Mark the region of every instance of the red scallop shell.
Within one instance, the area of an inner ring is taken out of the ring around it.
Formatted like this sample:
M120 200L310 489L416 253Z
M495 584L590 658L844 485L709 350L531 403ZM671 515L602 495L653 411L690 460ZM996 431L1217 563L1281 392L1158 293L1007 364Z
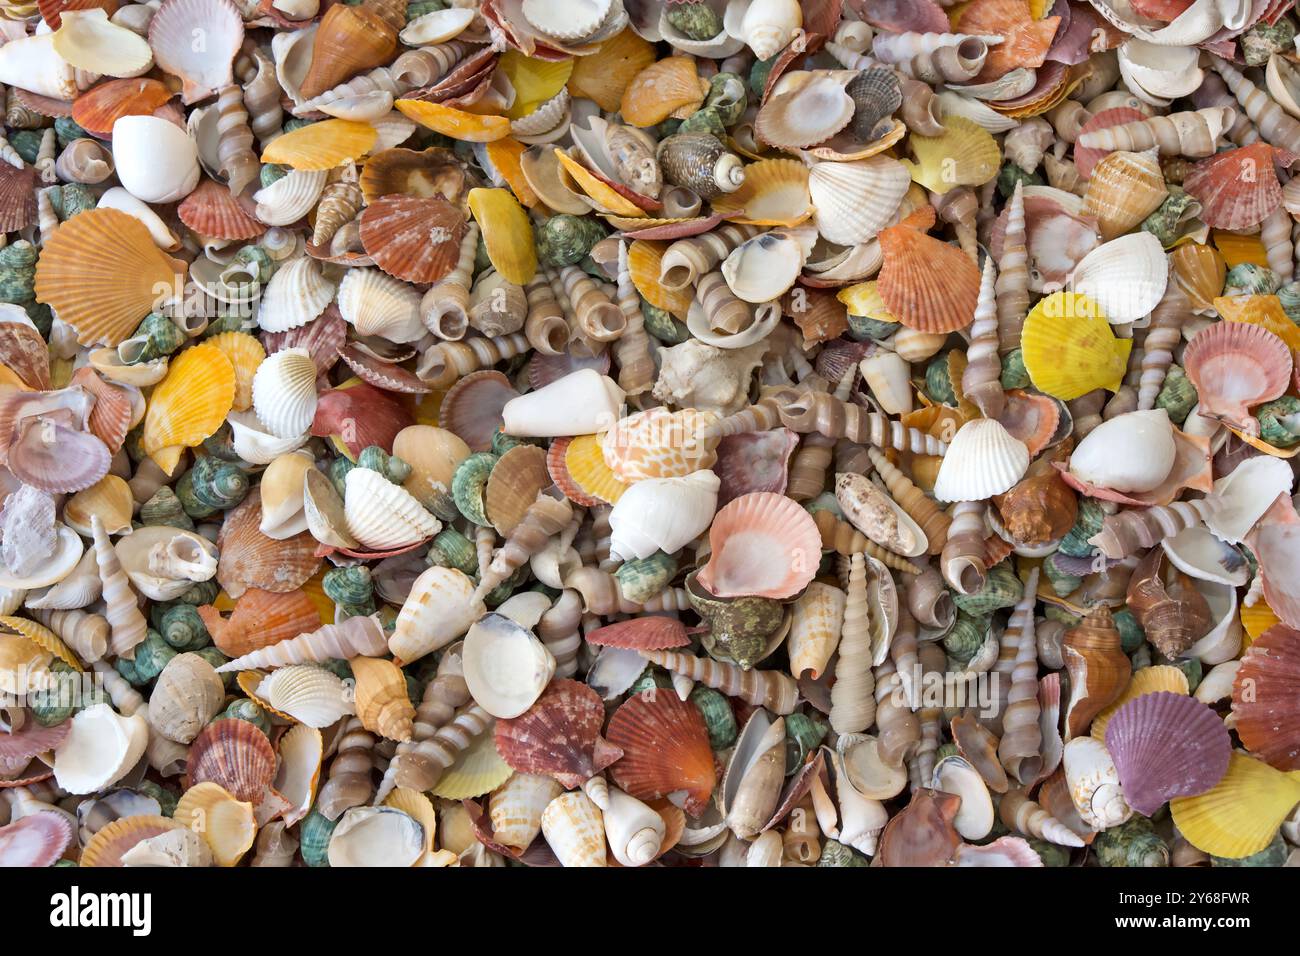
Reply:
M416 283L433 283L443 278L456 266L462 237L466 230L466 215L442 197L429 198L401 195L390 195L378 198L366 207L360 217L360 236L365 251L383 271L397 278Z
M5 162L0 164L0 231L11 232L24 229L36 222L37 216L36 190L38 182L38 175L34 167L26 166L20 169Z
M1250 410L1253 406L1273 400L1284 393L1291 379L1293 368L1291 352L1281 338L1263 327L1239 322L1219 322L1203 329L1194 336L1185 349L1183 363L1187 376L1197 388L1201 415L1223 421L1241 430L1258 431L1258 423L1251 417Z
M1278 623L1254 641L1243 656L1234 681L1231 709L1236 718L1236 730L1246 748L1274 767L1286 771L1300 770L1300 632Z
M532 706L517 718L496 721L495 742L499 754L511 767L520 772L550 775L569 789L575 788L622 756L622 751L599 735L605 717L604 704L595 690L577 681L559 679L552 682Z
M545 355L537 351L530 360L528 367L529 384L532 389L537 390L574 372L586 368L593 368L603 375L608 374L611 366L611 359L608 349L595 356L579 356L567 351L554 355Z
M958 248L902 224L883 230L879 235L883 258L877 289L886 308L903 325L923 332L942 333L955 331L969 324L977 303L981 279L979 270L967 255Z
M71 728L71 723L67 721L51 727L46 727L31 721L12 733L0 734L0 762L15 766L24 763L34 756L51 751L58 747L67 736Z
M49 811L41 811L22 817L16 821L0 828L0 867L42 868L51 866L60 859L73 840L73 826L69 819L60 813Z
M104 10L109 18L117 11L120 5L119 0L37 0L37 6L42 18L52 30L58 30L61 25L61 13L68 10L80 11L98 8Z
M211 179L206 178L177 206L177 215L184 224L199 235L228 240L241 240L254 238L261 235L268 227L246 210L227 187Z
M624 756L610 767L611 776L620 788L638 799L656 799L678 791L687 791L685 809L692 816L700 816L707 807L717 781L717 772L702 713L692 703L682 701L670 689L650 689L635 695L623 703L611 718L607 732L610 742L622 750Z
M1210 227L1237 231L1254 229L1282 204L1282 195L1274 164L1281 151L1265 143L1261 142L1244 147L1227 150L1197 162L1184 178L1183 185L1186 191L1200 201L1202 208L1200 218Z
M318 610L304 591L294 590L284 593L274 593L256 588L248 588L235 602L234 608L227 619L212 605L199 606L197 610L216 647L233 659L267 646L317 630L322 624Z
M95 396L95 401L88 418L87 426L91 433L100 439L113 455L123 446L133 415L131 396L125 389L105 380L91 366L85 366L73 374L70 384L79 385Z
M344 347L338 354L345 364L360 378L367 383L382 390L408 394L425 394L431 392L432 388L422 381L409 370L399 364L381 361L353 344Z
M637 650L657 650L680 647L689 644L690 640L685 625L677 619L662 616L652 615L605 625L586 634L587 642L594 645Z
M186 789L207 781L215 782L238 799L250 803L260 803L275 777L277 758L268 738L261 730L248 721L229 718L214 721L206 726L190 745L186 773Z
M415 423L412 414L388 394L366 383L327 390L319 395L316 412L311 428L311 434L317 437L340 436L346 445L350 455L354 457L367 447L377 445L391 453L392 445L397 433Z

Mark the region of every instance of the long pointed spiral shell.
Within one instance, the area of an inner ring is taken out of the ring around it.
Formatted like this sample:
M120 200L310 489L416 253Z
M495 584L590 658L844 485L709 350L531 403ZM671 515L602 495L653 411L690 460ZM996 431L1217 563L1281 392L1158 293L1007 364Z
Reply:
M865 556L855 553L851 558L843 622L839 646L839 655L835 670L835 681L832 686L830 720L833 728L838 734L859 733L867 729L876 718L875 681L872 669L872 642Z
M1034 617L1039 569L1033 568L1025 584L1024 595L1013 611L1003 636L1003 647L1012 646L1015 650L1010 683L1006 696L1006 706L1002 716L1003 733L998 750L999 760L1010 775L1024 784L1032 783L1040 768L1041 731L1039 724L1038 667Z
M634 614L646 611L669 610L686 610L691 608L683 588L668 588L645 603L640 605L625 597L617 580L609 571L591 567L584 567L572 573L564 582L565 587L575 589L582 597L585 611L602 616L613 614Z
M421 319L425 327L434 335L446 341L457 341L463 339L468 329L470 296L473 278L474 260L479 238L479 229L477 223L470 222L467 227L459 249L457 263L449 274L431 286L422 299L420 306Z
M103 597L106 607L105 615L112 631L110 649L114 655L133 658L135 647L146 639L148 627L147 622L139 608L137 599L99 516L94 514L91 522L97 564L103 587Z
M936 555L941 553L953 520L939 507L937 503L923 492L899 469L895 466L877 448L867 447L866 452L873 466L885 484L890 495L899 506L920 525L929 543L929 554Z
M814 520L822 537L822 547L845 557L860 553L880 561L888 567L912 575L919 574L921 569L907 559L886 550L873 542L847 521L837 516L833 511L822 509L813 513Z
M579 628L582 618L582 601L579 593L571 589L565 589L540 619L535 630L538 637L556 660L556 676L563 678L572 677L577 669L577 656L583 642Z
M1113 560L1120 559L1146 548L1152 547L1188 528L1198 525L1208 517L1212 517L1222 508L1223 500L1215 494L1205 498L1174 502L1167 506L1128 509L1105 517L1101 531L1087 540L1106 557Z
M1293 220L1285 208L1278 207L1261 224L1260 239L1264 246L1269 267L1277 274L1283 284L1291 282L1294 275L1294 264L1295 246L1292 240L1292 232Z
M542 493L528 508L516 527L511 530L504 543L493 556L475 591L475 596L481 598L505 581L534 555L541 551L549 541L568 525L573 516L573 509L567 500L557 500Z
M1257 87L1230 63L1212 54L1211 59L1214 67L1220 75L1264 140L1274 146L1294 153L1300 150L1300 123L1286 114L1273 99Z
M373 616L356 616L336 625L326 625L316 630L264 647L224 664L218 669L219 673L287 666L296 664L383 654L387 651L387 639L379 620Z
M251 50L250 59L240 59L235 70L243 86L242 95L243 105L250 118L250 128L263 150L282 133L283 112L280 100L282 93L275 74L275 67L272 60L263 50L254 46Z
M704 425L701 434L708 438L729 436L748 432L767 431L781 426L780 409L785 403L793 398L796 393L783 391L766 395L757 402L721 419L712 421Z
M390 763L392 778L397 786L422 791L428 790L435 786L443 773L471 743L494 725L495 719L476 703L469 703L457 711L453 719L426 739L417 740L401 745Z
M946 582L960 593L967 594L977 591L982 587L987 570L984 541L984 520L985 504L981 502L959 502L954 506L947 541L940 556L940 570Z
M995 294L995 272L990 256L985 263L977 305L970 331L971 339L967 352L968 363L962 375L961 387L967 398L974 402L986 418L997 418L1005 406L1005 397L1000 380L1001 366L998 352L999 332Z
M656 378L656 370L651 352L649 337L644 328L644 318L640 306L640 298L632 281L627 259L627 243L620 240L619 245L616 302L625 319L624 331L613 346L613 357L618 367L618 383L628 397L632 397L651 390Z
M1031 799L1021 790L1011 790L1002 796L999 808L999 814L1002 821L1008 828L1025 836L1035 837L1060 846L1080 847L1084 845L1083 839L1040 805Z
M420 702L416 708L411 740L398 743L393 757L389 762L375 795L376 802L383 800L396 785L395 776L406 760L413 759L407 756L418 747L421 742L429 740L443 727L452 722L458 710L470 702L471 696L462 671L460 654L455 652L444 652L434 678L426 685Z
M854 404L842 401L827 393L805 393L783 405L780 413L783 425L801 434L816 432L830 438L846 438L854 442L892 448L917 454L942 455L948 450L946 444L918 429L907 427L878 412L869 412Z
M680 290L696 283L701 277L717 268L726 257L737 247L762 231L760 227L734 224L728 224L702 235L680 239L671 244L665 251L660 263L660 283L667 290Z
M427 349L420 358L416 370L417 375L434 389L446 389L466 375L525 353L530 344L523 334L514 333L509 335L486 338L473 338L457 342L440 342Z
M253 136L248 113L244 105L242 91L238 85L232 84L221 88L217 104L218 158L231 193L236 196L242 195L248 186L257 181L260 173L260 163L252 148Z
M1007 207L1007 223L995 287L999 343L999 350L1004 353L1019 348L1022 328L1029 309L1029 277L1025 217L1023 201L1023 183L1018 183Z
M916 637L916 623L904 605L899 610L899 624L890 648L891 656L874 668L876 712L879 754L883 761L894 766L902 766L920 742L921 730L918 716L907 703L907 693L898 662L906 657L910 647L914 648Z
M1138 392L1138 410L1151 410L1154 406L1173 358L1173 351L1181 340L1181 330L1184 322L1191 317L1191 306L1179 282L1171 276L1161 301L1153 311L1151 324L1147 332L1142 351L1141 374Z
M968 186L957 186L943 193L929 192L930 200L941 220L952 225L960 247L973 261L978 262L977 220L978 200L973 190Z
M359 718L350 717L338 742L336 757L331 761L328 778L322 786L315 807L326 819L337 820L345 810L368 803L374 792L371 774L376 737L363 727Z
M124 716L133 716L144 704L144 699L116 669L104 659L93 663L92 668L97 676L102 682L104 690L115 709Z
M1155 148L1163 155L1179 155L1190 158L1205 158L1214 154L1218 138L1236 120L1236 110L1212 107L1195 111L1186 111L1108 127L1087 133L1080 137L1079 145L1085 148L1112 151L1119 150L1135 152Z
M774 670L742 669L739 665L667 650L647 650L640 653L649 661L729 696L737 697L753 705L763 707L778 715L787 715L793 712L798 699L798 687L795 681L786 674Z
M530 347L545 355L558 355L564 351L569 339L568 323L554 291L543 272L539 271L525 287L528 311L525 321L524 334Z

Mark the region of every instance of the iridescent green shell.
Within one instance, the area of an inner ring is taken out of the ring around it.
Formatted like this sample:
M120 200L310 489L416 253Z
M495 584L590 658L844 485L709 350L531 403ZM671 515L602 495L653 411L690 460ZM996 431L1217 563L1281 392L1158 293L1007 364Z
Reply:
M827 838L823 844L820 856L816 865L820 867L870 867L870 862L868 858L854 849L833 839Z
M948 656L963 664L968 663L983 645L987 639L991 622L988 616L975 616L965 613L959 613L952 627L943 639L943 644Z
M1155 407L1165 409L1173 423L1181 426L1199 399L1195 386L1179 365L1171 365L1156 400Z
M179 800L179 795L173 791L152 780L144 779L134 787L141 795L152 798L160 805L160 816L171 817Z
M139 676L134 661L123 657L118 657L114 663L114 667L118 674L126 680L133 686L138 687L143 685L148 682Z
M1082 583L1082 578L1062 570L1055 560L1056 554L1042 563L1042 569L1055 593L1059 596L1064 597L1075 591Z
M89 138L90 134L74 120L69 116L55 118L54 127L60 148L65 148L75 140Z
M283 132L288 133L303 128L316 122L318 120L298 118L292 118L285 121L283 125Z
M1093 842L1091 849L1102 866L1111 867L1167 867L1170 861L1169 848L1155 831L1153 824L1148 818L1135 814L1130 820L1119 826L1102 831Z
M623 594L628 600L638 604L644 604L651 598L661 593L677 573L678 564L674 557L660 551L646 558L629 560L623 563L614 573Z
M641 305L645 329L650 335L664 344L669 346L680 344L692 338L686 324L675 317L670 313L653 305L642 298Z
M34 246L26 240L19 239L0 250L0 303L22 304L33 301L35 296L34 288L35 270L38 253Z
M1024 187L1045 185L1043 179L1036 172L1024 170L1014 163L1006 162L1000 170L997 179L997 189L1002 198L1007 199L1015 192L1016 185L1023 183Z
M699 41L711 40L723 31L722 17L705 2L670 4L666 9L666 19L671 26L689 39Z
M1188 681L1189 692L1194 694L1203 676L1203 668L1199 658L1183 658L1172 662L1174 666L1182 670Z
M35 163L38 157L43 137L43 130L35 129L25 129L12 132L8 138L9 143L24 161L30 165Z
M1022 598L1024 586L1008 561L1003 561L989 570L984 585L980 590L968 595L953 594L953 599L958 609L975 616L989 614L1000 609L1013 607Z
M796 712L786 716L786 775L790 775L803 766L808 755L817 749L829 730L829 724L804 713Z
M737 723L729 701L718 691L698 684L692 689L688 700L697 707L703 717L712 749L721 750L731 745L736 739L738 732Z
M338 604L361 606L372 602L374 591L374 583L372 573L364 564L351 567L340 567L331 569L324 574L322 581L322 591Z
M1078 502L1076 522L1069 532L1062 539L1059 549L1063 554L1073 557L1091 557L1095 552L1094 547L1087 540L1100 531L1106 514L1099 501L1086 497L1081 497Z
M1126 608L1121 608L1112 613L1113 624L1120 634L1122 642L1121 646L1124 653L1129 654L1137 649L1145 639L1145 632L1131 611Z
M220 592L220 586L214 579L203 582L196 582L174 600L179 603L189 604L197 607L214 603Z
M213 645L209 644L195 650L194 653L208 662L214 669L222 666L230 662L230 658ZM223 677L227 687L232 686L236 675L232 673L224 673Z
M593 216L577 216L565 214L557 214L546 220L538 230L536 243L539 264L551 267L558 267L576 264L588 254L593 246L607 235L607 229Z
M890 337L899 329L899 323L865 316L849 314L847 318L851 337L858 341L881 341Z
M956 406L957 402L956 395L950 377L948 365L948 353L942 351L932 359L927 366L925 376L925 390L930 399L940 404Z
M345 499L345 482L347 474L357 465L347 458L340 455L331 462L329 470L329 477L340 497Z
M134 668L137 677L142 681L149 681L157 676L171 659L178 655L178 651L165 641L160 633L150 627L147 632L146 639L135 647Z
M1281 306L1293 323L1300 324L1300 280L1282 286L1276 293L1279 299Z
M50 198L52 207L61 222L66 221L83 211L95 208L97 201L95 194L82 184L65 184L58 187L52 187L47 194Z
M949 742L940 745L935 752L935 758L936 762L948 756L958 755L959 751L954 743Z
M268 736L271 732L272 724L269 714L257 703L247 698L240 698L233 701L217 719L238 719L251 723Z
M650 665L633 683L628 691L629 696L633 696L647 690L667 689L672 693L672 682L667 673Z
M406 16L408 22L430 12L446 9L448 5L444 0L413 0L407 5Z
M475 545L466 536L454 528L446 527L433 538L427 557L431 566L455 568L470 576L475 575L479 569Z
M1069 848L1050 843L1039 839L1028 838L1027 841L1032 849L1037 853L1045 867L1065 867L1069 865L1071 856Z
M196 650L210 643L211 639L202 620L194 606L182 603L163 608L156 620L155 625L169 645L183 652Z
M376 471L395 484L402 484L411 473L411 466L400 458L392 455L379 446L369 446L361 451L357 458L357 466Z
M1292 851L1282 836L1279 833L1265 849L1246 857L1236 859L1211 856L1211 865L1215 867L1245 867L1249 868L1270 867L1283 867Z
M328 819L314 808L301 822L299 826L300 853L305 863L310 867L329 867L328 850L330 839L337 823Z
M1278 274L1267 267L1248 262L1243 262L1229 269L1225 279L1224 296L1241 295L1271 295L1282 285Z
M53 314L49 305L32 300L21 304L27 314L43 338L48 341L52 331Z
M493 454L501 456L511 449L519 446L532 444L537 445L540 441L536 439L528 439L504 434L499 426L492 433L490 448Z
M148 526L167 526L190 530L194 529L194 523L171 488L164 485L146 502L141 506L138 517L142 524Z
M144 344L138 355L134 356L130 364L137 364L151 361L170 354L187 342L187 337L172 319L157 313L150 313L137 328L131 338L144 338Z
M69 665L58 659L54 659L49 666L50 672L56 676L56 683L51 687L30 693L26 700L35 720L43 726L54 726L68 719L77 710L80 684L78 673Z
M738 122L747 109L748 101L744 81L738 74L729 72L719 72L710 79L710 87L704 102L705 107L716 110L724 126L729 127Z
M485 526L490 524L486 516L485 490L491 472L499 457L489 452L480 452L471 455L460 463L453 475L452 484L452 497L461 514L476 525Z
M717 109L710 107L703 107L681 122L678 133L705 134L716 137L722 137L726 135L726 127Z
M1166 249L1172 246L1179 236L1180 228L1187 210L1198 201L1178 186L1168 186L1168 195L1161 205L1142 222L1141 229L1155 236Z
M1274 53L1293 53L1296 33L1295 26L1288 17L1279 17L1276 23L1271 24L1263 20L1256 23L1237 40L1246 65L1250 67L1264 67Z
M1002 356L1000 383L1004 389L1025 388L1030 385L1031 381L1024 364L1022 349L1016 348Z
M223 422L221 426L211 435L203 441L202 447L208 454L225 461L239 463L243 460L234 449L233 440L233 431L228 422Z
M250 245L240 248L233 257L223 273L233 270L246 272L250 281L265 287L275 269L276 263L265 249L258 245ZM242 282L230 286L235 291L243 288Z
M519 586L525 581L531 572L526 562L512 576L485 595L484 602L489 609L493 609L511 597Z
M236 465L208 456L199 456L189 473L193 498L204 507L219 510L229 510L242 502L249 490L249 479L247 474ZM186 510L194 517L203 517L195 514L187 505ZM178 493L183 505L187 504L184 496Z
M1255 412L1260 424L1260 439L1278 448L1288 448L1300 442L1300 400L1288 394L1259 407Z
M757 60L751 68L748 79L750 95L756 100L761 100L766 87L768 77L780 54L778 54L766 60Z
M778 601L763 597L742 597L731 599L721 599L708 594L701 588L688 586L686 590L690 603L711 630L701 640L709 655L721 661L733 661L746 669L761 660L769 642L784 623L784 608Z

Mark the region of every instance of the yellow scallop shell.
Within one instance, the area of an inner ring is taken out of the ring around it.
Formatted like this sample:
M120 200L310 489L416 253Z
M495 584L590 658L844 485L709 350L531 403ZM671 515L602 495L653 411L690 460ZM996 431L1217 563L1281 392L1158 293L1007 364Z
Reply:
M1100 387L1116 392L1122 383L1132 345L1130 340L1116 338L1111 327L1095 302L1080 293L1057 292L1039 301L1028 315L1023 326L1021 341L1024 364L1034 386L1048 395L1068 401Z
M236 389L235 369L223 351L212 345L204 343L185 350L172 360L166 377L156 386L148 402L142 433L142 448L169 476L173 473L185 448L196 446L218 430L233 406Z
M569 175L577 189L599 204L603 211L616 215L632 218L640 218L646 215L645 211L596 177L584 166L560 149L555 147L554 153L562 168L561 182L564 182L564 172Z
M573 96L594 100L606 113L619 110L624 93L635 76L655 61L655 46L636 35L630 28L603 43L593 55L576 58L567 87Z
M402 811L420 823L424 830L424 855L416 865L421 865L426 857L432 853L434 848L434 839L437 829L437 818L435 808L425 793L407 788L397 787L383 800L383 805Z
M1134 672L1125 688L1114 702L1104 709L1094 718L1090 731L1091 737L1104 742L1106 727L1109 721L1122 706L1143 695L1160 691L1165 691L1185 695L1190 694L1190 685L1184 672L1179 668L1167 665L1156 665L1142 668Z
M842 288L836 294L838 300L846 306L850 314L885 322L896 322L897 320L886 307L878 291L877 280L871 280Z
M780 158L761 160L745 167L745 180L738 190L715 197L711 203L713 212L740 223L773 226L795 226L807 220L813 211L809 191L809 169L805 164L796 160Z
M274 163L305 171L329 170L361 158L374 146L378 136L376 129L368 123L339 119L328 119L305 126L278 137L267 146L261 157L262 163Z
M266 357L265 350L257 338L246 333L233 331L220 334L207 339L206 344L212 345L221 350L231 362L234 370L236 385L235 397L232 407L234 411L245 411L252 406L252 384L257 368Z
M425 127L459 141L488 143L508 136L511 122L503 116L481 115L467 112L440 104L408 99L399 99L393 104L408 118Z
M537 270L537 260L532 228L528 215L513 195L505 188L479 188L471 189L467 201L474 219L478 223L488 256L494 268L505 280L521 286L531 281Z
M684 321L693 298L693 290L689 288L683 291L672 291L664 289L660 283L660 263L669 243L646 240L636 240L628 247L628 267L630 276L638 293L653 305L669 312Z
M1300 771L1286 772L1277 770L1264 762L1233 752L1227 773L1211 790L1197 796L1176 798L1170 803L1173 820L1179 831L1193 846L1214 856L1237 859L1260 852L1270 844L1281 824L1300 801Z
M984 184L997 175L1001 159L1001 151L990 133L963 116L945 116L944 124L945 132L935 137L911 135L909 142L917 161L901 160L911 173L912 179L933 192L942 193L961 185L976 186Z
M179 824L201 835L208 844L218 865L225 867L234 866L253 845L258 831L252 804L237 799L217 783L206 781L192 787L183 794L177 803L172 818Z
M1300 348L1300 329L1289 319L1276 295L1240 295L1218 297L1213 300L1213 307L1228 322L1241 322L1262 327L1281 338L1292 352Z
M1213 230L1211 236L1212 243L1223 257L1227 267L1231 268L1244 263L1265 267L1269 265L1265 248L1258 234L1245 235L1217 230Z
M79 672L85 670L74 653L55 632L36 622L16 616L0 616L0 624L16 631L39 648L52 654L70 667Z
M1249 640L1242 643L1247 646L1274 625L1280 623L1280 619L1262 597L1252 606L1242 605L1240 609L1240 618L1243 629Z
M709 84L699 77L694 59L687 56L674 56L659 61L648 66L633 77L621 96L620 108L626 123L643 128L655 125L683 111L687 117L702 105Z
M565 466L571 478L585 493L612 504L616 502L627 489L627 485L618 479L605 460L599 437L594 434L575 437L565 451Z
M559 94L568 82L574 70L575 59L569 58L556 62L531 58L516 50L511 49L502 54L498 61L497 70L509 80L515 92L515 101L505 115L511 120L518 119L529 114L541 104Z
M434 796L451 800L473 799L490 792L503 784L515 772L497 752L493 733L489 731L474 741L444 773L430 793Z

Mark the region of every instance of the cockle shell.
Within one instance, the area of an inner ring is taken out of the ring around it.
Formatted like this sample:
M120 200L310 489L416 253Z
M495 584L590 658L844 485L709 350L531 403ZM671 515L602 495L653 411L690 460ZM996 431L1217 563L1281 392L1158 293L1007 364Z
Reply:
M271 706L312 727L325 728L354 711L352 695L341 679L323 668L310 664L296 664L280 668L274 671L257 685L257 694Z
M542 643L529 631L501 614L487 614L470 627L466 635L463 656L465 678L472 698L489 713L499 718L516 718L530 708L554 675L555 659Z
M997 419L980 419L967 423L956 433L944 458L933 489L935 497L941 501L979 501L1007 491L1022 478L1029 464L1029 453L1023 442L1014 438Z
M106 788L126 774L143 755L149 736L149 726L142 715L122 716L108 704L99 703L78 712L72 719L72 727L67 737L54 749L54 776L60 787L71 793L93 793Z
M394 550L424 541L439 531L442 525L408 492L376 472L365 468L355 468L347 475L344 502L347 530L362 544L377 551Z

